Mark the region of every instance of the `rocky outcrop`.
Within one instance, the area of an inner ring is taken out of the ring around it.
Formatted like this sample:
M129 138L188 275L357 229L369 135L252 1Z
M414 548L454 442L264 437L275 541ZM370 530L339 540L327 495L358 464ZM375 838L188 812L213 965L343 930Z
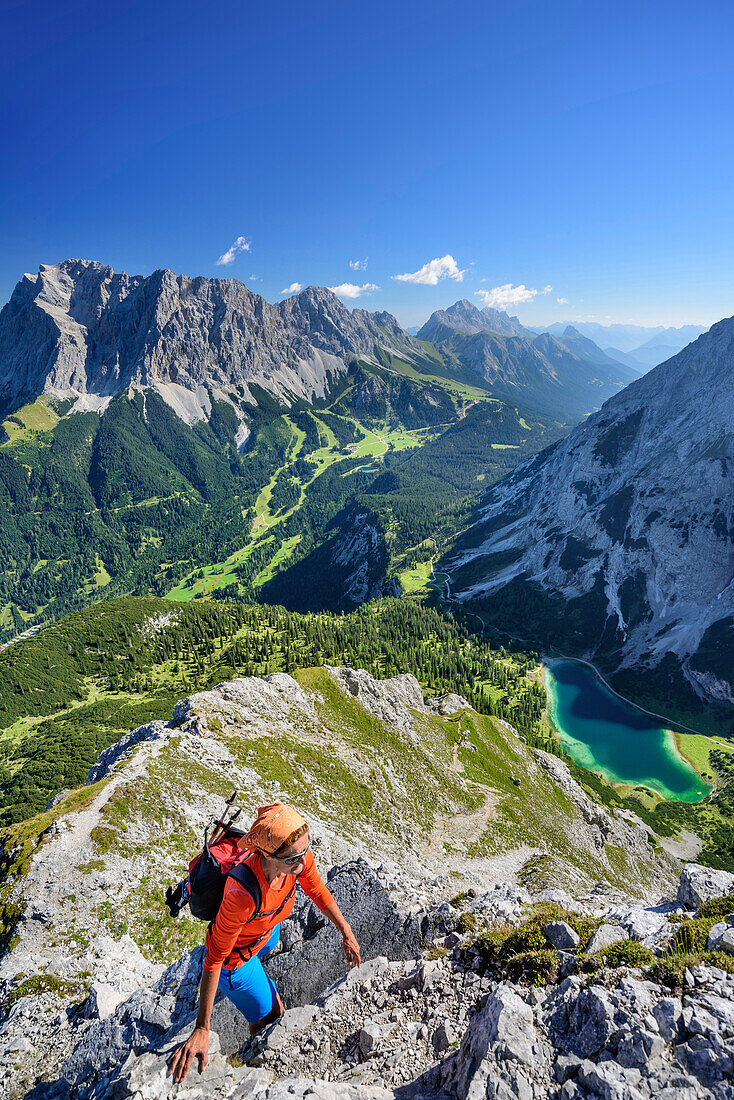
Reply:
M483 598L511 584L525 590L531 607L542 604L545 623L554 622L553 639L569 637L569 620L578 628L570 641L622 668L656 666L671 657L698 695L723 702L734 702L734 682L728 657L734 632L734 516L731 509L734 469L734 318L717 323L708 333L614 397L562 441L519 468L487 494L479 515L448 563L454 596L463 601Z
M447 900L464 897L463 928L518 921L533 897L578 907L660 952L673 933L674 902L649 908L639 899L676 890L676 862L650 848L647 830L590 802L562 765L532 754L511 728L476 713L457 695L425 701L419 684L410 674L379 681L362 669L334 668L229 681L177 703L171 721L141 726L105 752L90 773L86 798L72 792L52 808L31 848L4 856L14 878L3 885L2 900L14 922L12 947L0 960L0 1090L23 1097L41 1075L33 1097L168 1097L164 1057L191 1025L204 927L184 912L174 924L163 906L165 887L181 878L206 826L218 817L233 786L240 790L244 821L253 818L258 805L280 798L298 803L307 817L317 863L328 874L329 885L360 939L368 967L346 977L340 937L303 896L282 931L283 949L267 963L292 1012L280 1064L273 1044L246 1055L263 1064L240 1068L227 1061L246 1039L243 1021L224 1002L218 1006L205 1097L284 1096L279 1076L326 1097L378 1095L377 1088L408 1086L451 1057L494 980L474 970L474 961L442 954L465 946L467 934L455 929L460 911ZM518 885L516 877L535 852L553 863L554 892ZM606 841L616 853L613 866L607 859Z
M713 898L734 893L734 874L729 872L695 864L687 864L683 869L677 894L677 902L686 909L695 910L704 902Z
M152 984L129 995L103 1019L96 1018L94 990L85 1006L66 1013L53 1063L27 1095L34 1100L101 1100L107 1098L234 1100L316 1096L325 1100L480 1100L648 1100L729 1100L734 1086L734 975L714 965L698 965L686 973L685 991L672 991L630 966L611 968L596 976L577 974L536 986L516 983L484 966L470 933L451 931L457 912L446 904L426 913L421 927L392 908L391 916L377 880L364 863L336 869L330 880L363 940L367 961L347 973L334 931L327 943L310 926L315 912L307 907L294 916L298 936L266 964L288 1007L281 1020L250 1040L244 1021L225 999L215 1005L208 1066L200 1077L194 1068L183 1085L175 1087L165 1069L168 1057L193 1029L203 949L199 948L174 963ZM18 1001L0 1030L0 1058L5 1065L38 1057L39 1021ZM522 904L522 892L503 886L474 901L472 913L493 928ZM310 1002L303 1004L302 970L321 975ZM333 958L340 973L330 982L329 967ZM572 947L558 952L559 960L572 959ZM426 935L436 945L426 954Z
M322 395L353 359L372 356L377 346L410 352L414 344L390 314L348 309L326 288L311 287L273 306L236 279L192 278L161 269L148 276L128 276L96 261L68 260L55 265L42 265L37 276L25 275L0 314L0 410L8 412L44 393L79 399L79 408L103 408L112 396L133 386L155 388L181 418L191 422L210 410L210 394L230 400L239 410L241 400L256 404L249 384L260 386L285 404Z

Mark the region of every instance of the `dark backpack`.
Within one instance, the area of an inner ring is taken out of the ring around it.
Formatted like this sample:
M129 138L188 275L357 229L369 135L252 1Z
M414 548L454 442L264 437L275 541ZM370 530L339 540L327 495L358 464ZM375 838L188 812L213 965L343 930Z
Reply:
M263 913L261 888L255 872L245 861L247 855L238 848L238 842L245 832L228 825L222 830L216 830L210 843L206 834L202 851L190 861L187 879L167 889L165 902L173 918L177 917L187 904L193 917L209 922L210 930L221 905L227 878L233 878L253 897L254 911L244 924L248 924L258 916L277 916L295 894L297 875L287 896L275 910ZM238 947L234 949L244 962L251 956ZM244 944L244 948L254 946L263 937L257 937L249 944ZM231 956L227 956L225 965L229 963Z

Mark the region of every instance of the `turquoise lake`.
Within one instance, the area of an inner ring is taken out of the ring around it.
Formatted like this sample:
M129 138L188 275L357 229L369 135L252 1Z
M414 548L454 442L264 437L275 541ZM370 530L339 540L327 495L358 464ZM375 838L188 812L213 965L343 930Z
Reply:
M690 802L700 801L711 788L677 752L672 733L656 724L657 720L632 707L612 694L587 666L575 661L554 660L546 662L545 681L549 696L549 718L568 753L577 764L600 773L611 782L651 788L667 799Z

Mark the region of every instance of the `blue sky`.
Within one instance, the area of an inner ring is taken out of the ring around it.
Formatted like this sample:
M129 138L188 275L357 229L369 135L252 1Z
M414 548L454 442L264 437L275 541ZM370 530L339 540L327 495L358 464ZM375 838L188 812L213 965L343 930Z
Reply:
M190 275L236 276L273 301L291 284L374 286L347 303L392 311L407 326L461 297L505 304L528 325L566 318L653 324L707 323L734 313L734 10L731 3L486 2L279 2L162 0L28 4L5 0L0 65L3 155L0 159L0 301L6 301L21 274L70 256L98 259L134 274L166 266ZM248 244L227 263L217 263L240 237Z

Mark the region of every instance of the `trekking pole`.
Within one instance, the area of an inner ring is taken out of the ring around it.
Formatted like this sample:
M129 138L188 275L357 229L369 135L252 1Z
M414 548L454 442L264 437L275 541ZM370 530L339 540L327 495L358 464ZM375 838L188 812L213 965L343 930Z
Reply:
M234 789L230 798L225 800L225 809L222 815L215 825L210 843L212 844L224 834L241 813L241 809L238 809L225 823L225 819L230 812L237 795L237 790Z

